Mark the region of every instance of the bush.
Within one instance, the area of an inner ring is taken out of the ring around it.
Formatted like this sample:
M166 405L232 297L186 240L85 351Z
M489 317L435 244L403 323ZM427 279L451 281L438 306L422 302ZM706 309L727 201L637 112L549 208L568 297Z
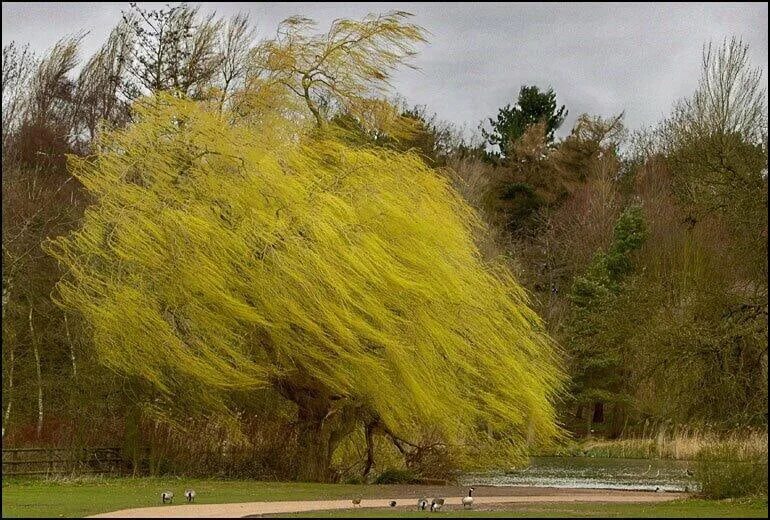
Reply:
M414 484L419 482L418 476L410 470L406 469L389 468L382 472L373 483L378 484Z
M768 490L768 464L767 451L743 449L735 444L724 443L702 449L697 458L698 464L698 472L696 476L701 483L703 494L708 497L717 499L753 496L767 496Z
M407 456L407 467L424 479L442 480L453 481L460 470L460 464L449 450L443 447L434 447L432 448L422 449Z

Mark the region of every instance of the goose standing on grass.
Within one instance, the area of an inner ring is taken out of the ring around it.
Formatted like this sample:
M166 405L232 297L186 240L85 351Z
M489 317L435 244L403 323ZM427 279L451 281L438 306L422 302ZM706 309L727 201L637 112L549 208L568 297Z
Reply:
M197 493L195 491L191 489L186 489L184 494L187 500L187 502L193 502Z
M356 506L360 506L361 502L361 498L354 498L352 501L353 505Z
M165 491L161 493L161 499L163 504L167 503L172 503L173 501L173 492L169 491Z
M472 494L475 488L471 487L468 492L468 496L462 498L462 504L464 508L471 508L473 505L474 500Z
M394 507L396 506L397 502L395 500L391 500L389 503L389 506L393 508Z
M418 509L422 511L426 510L428 506L428 502L426 498L420 498L418 501Z
M444 504L445 499L443 498L438 497L433 499L431 503L430 510L433 512L439 511Z

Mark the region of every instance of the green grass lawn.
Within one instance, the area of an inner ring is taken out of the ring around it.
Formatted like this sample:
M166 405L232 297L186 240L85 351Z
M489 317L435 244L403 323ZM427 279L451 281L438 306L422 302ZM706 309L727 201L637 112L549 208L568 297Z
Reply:
M643 517L652 518L661 517L680 518L684 517L697 518L729 517L738 518L754 517L768 518L767 500L716 501L709 500L687 499L655 504L620 504L616 503L598 504L579 503L575 504L544 504L500 505L507 509L465 511L457 509L436 513L413 511L402 509L355 509L275 515L277 517L309 517L332 518L380 517L423 518L440 516L451 517L495 517L504 518L527 517Z
M198 494L197 503L214 503L289 500L334 499L358 496L365 498L388 496L389 486L290 483L160 478L89 478L70 480L53 480L4 478L2 488L2 517L78 517L126 508L160 506L159 493L167 489L175 492L175 503L184 503L182 493L187 486L195 489ZM527 516L615 516L642 517L646 516L691 517L768 517L767 499L748 501L721 501L687 500L658 504L570 504L506 505L507 510L483 511L445 511L431 516L489 516L504 517ZM303 516L353 517L360 516L392 516L426 517L427 513L400 508L383 510L360 508L361 509L311 513Z
M175 495L174 503L184 503L183 491L188 487L197 490L196 503L215 503L346 498L352 496L377 497L377 487L362 485L316 484L243 481L182 479L166 478L118 478L63 480L19 479L3 478L2 517L75 517L128 508L160 506L160 492L171 489Z

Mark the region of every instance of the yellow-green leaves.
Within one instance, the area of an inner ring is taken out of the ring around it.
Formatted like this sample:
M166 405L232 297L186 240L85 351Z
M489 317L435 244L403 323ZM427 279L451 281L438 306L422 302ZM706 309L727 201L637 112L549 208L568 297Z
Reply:
M484 264L472 240L479 220L445 181L415 154L350 147L324 132L291 140L274 138L285 131L272 124L233 125L217 111L189 101L162 97L143 103L132 126L103 136L98 156L72 162L73 172L97 198L80 229L48 247L71 271L59 287L60 302L83 313L92 328L97 353L104 363L122 372L137 375L172 394L182 387L197 387L225 407L228 391L267 388L281 380L336 395L377 415L390 430L406 438L417 438L430 429L466 453L497 453L500 448L478 451L494 437L521 452L527 438L545 441L557 434L552 401L560 380L553 348L521 289L508 273Z
M415 54L414 45L425 42L426 31L421 27L407 22L410 13L397 11L376 16L370 15L361 20L336 19L326 34L310 34L316 24L308 18L297 16L286 19L279 26L277 38L263 42L253 50L247 90L263 88L265 84L278 84L304 103L319 127L328 121L330 111L340 111L360 117L365 123L373 117L382 118L381 111L375 110L373 115L372 99L379 98L387 92L391 75L399 65L409 65L408 60Z

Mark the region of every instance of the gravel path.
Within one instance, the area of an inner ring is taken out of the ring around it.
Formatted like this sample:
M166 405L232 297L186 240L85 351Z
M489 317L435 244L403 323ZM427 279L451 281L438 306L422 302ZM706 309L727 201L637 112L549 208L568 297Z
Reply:
M353 507L350 499L340 500L289 501L214 504L191 504L129 509L94 515L99 518L238 518L268 514L304 512L337 509L349 509ZM474 496L474 506L494 504L536 503L607 502L635 503L640 502L661 502L687 497L681 493L665 493L605 490L569 490L542 488L496 488L496 491L509 490L509 494L500 494L496 496ZM388 508L391 497L381 499L362 499L360 507L373 508ZM406 498L396 499L398 506L412 505L416 508L416 499L412 496ZM450 506L460 506L461 496L446 496L445 505Z

